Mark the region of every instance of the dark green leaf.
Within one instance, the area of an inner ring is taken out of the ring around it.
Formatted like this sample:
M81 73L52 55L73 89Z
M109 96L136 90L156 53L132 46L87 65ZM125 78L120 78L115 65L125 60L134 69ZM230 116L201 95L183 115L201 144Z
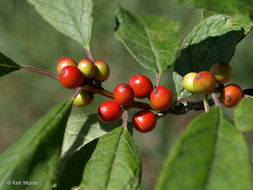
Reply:
M34 5L36 9L43 17L46 20L58 30L68 36L80 43L83 47L88 48L90 43L91 36L92 30L92 24L93 20L91 16L93 7L93 3L92 0L52 0L28 0L28 2Z
M62 160L58 178L56 184L55 190L68 190L75 186L77 186L81 183L83 174L84 167L90 158L96 146L98 140L96 139L94 140L83 147L69 156Z
M116 13L117 24L118 24L115 34L116 38L121 41L136 60L140 64L146 69L151 70L157 73L162 73L166 71L170 65L172 65L175 59L176 55L179 45L179 40L178 36L179 32L179 22L170 21L167 17L151 16L140 16L134 15L128 12L121 8L120 7Z
M60 158L61 144L62 146L64 132L67 121L72 105L72 101L66 100L54 107L54 108L44 116L20 139L5 152L0 156L0 189L8 190L9 189L11 190L15 187L12 185L9 186L6 184L8 180L13 181L25 180L30 181L35 181L39 183L34 187L37 189L42 189L47 190L51 189L51 187L55 179L57 170L59 164ZM17 187L20 189L27 189L28 186L22 185Z
M250 190L251 182L251 178L248 149L246 144L242 135L228 120L220 110L216 107L208 112L201 115L194 120L180 138L176 144L172 149L168 158L166 161L156 185L156 190L165 190L169 189L176 190L201 190L205 189L212 190Z
M253 130L253 99L251 98L244 98L235 109L234 114L234 118L236 126L239 130L244 131L248 131Z
M139 153L138 148L128 130L122 127L120 127L115 129L109 133L101 137L98 142L97 146L91 158L85 167L84 173L80 189L105 190L109 189L112 190L135 190L140 188L141 166L140 154Z
M209 70L210 66L215 63L221 61L229 63L229 62L234 54L236 46L244 37L244 31L238 23L233 19L229 17L222 15L216 15L207 18L194 28L184 41L182 45L180 55L176 61L175 64L173 76L177 92L177 97L178 99L186 97L190 95L184 89L182 85L182 77L186 74L190 72L197 72L207 70Z
M218 1L210 0L174 0L174 1L182 3L187 3L199 8L205 8L215 12L229 14L233 15L234 14L238 14L238 13L247 15L251 12L253 11L253 2L250 0L216 0Z
M12 60L6 56L2 53L0 51L0 77L11 72L21 69L19 68L21 67Z
M65 157L74 152L78 150L82 147L86 145L86 144L103 135L104 135L115 128L121 125L122 121L120 120L116 122L112 123L104 123L99 120L97 116L97 114L79 114L75 115L71 115L68 121L67 126L65 131L64 140L62 148L62 157Z

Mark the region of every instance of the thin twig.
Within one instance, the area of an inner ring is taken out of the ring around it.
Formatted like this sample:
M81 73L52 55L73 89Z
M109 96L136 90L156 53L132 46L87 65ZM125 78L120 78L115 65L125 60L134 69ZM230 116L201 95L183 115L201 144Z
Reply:
M83 87L80 87L76 88L75 92L72 94L70 98L73 99L85 88Z
M158 87L160 85L160 81L161 75L159 74L157 74L156 78L156 82L155 87Z
M217 93L212 92L214 93L211 93L212 98L215 104L215 106L216 106L220 107L220 103L219 99L216 94Z
M40 68L30 66L22 65L21 64L21 69L22 69L35 72L48 76L55 79L55 80L59 80L59 76L55 74L49 72Z
M126 130L128 126L128 111L126 110L124 110L123 115L123 125Z
M208 97L208 95L204 95L203 103L204 103L205 112L208 112L209 110Z
M86 52L88 56L89 60L90 59L93 63L94 61L90 48L86 48Z

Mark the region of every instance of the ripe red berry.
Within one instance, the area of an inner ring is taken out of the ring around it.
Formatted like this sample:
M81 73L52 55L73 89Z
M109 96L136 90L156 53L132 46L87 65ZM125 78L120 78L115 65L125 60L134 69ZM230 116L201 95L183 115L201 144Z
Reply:
M222 62L218 62L216 63L210 68L210 72L213 73L217 81L221 84L223 84L229 81L231 77L232 73L232 69L229 64Z
M64 87L72 89L76 88L81 85L82 81L83 81L83 77L80 71L77 67L73 66L68 66L63 68L60 74L60 80L61 82Z
M95 67L91 60L87 58L83 58L78 64L78 68L81 72L85 78L92 78L94 76L95 72Z
M231 108L237 106L239 102L240 102L243 97L243 93L241 89L238 85L234 84L231 84L223 88L223 90L221 92L221 100L224 106Z
M152 104L155 109L163 111L169 109L173 102L173 96L171 92L167 87L163 86L160 86L154 89L153 90L150 95L150 99Z
M194 77L193 82L193 86L195 90L195 92L201 93L203 94L207 94L211 92L215 89L216 85L216 80L213 74L207 71L204 71L200 72Z
M98 109L98 116L101 121L106 122L112 122L116 121L121 117L122 111L122 110L119 104L116 102L112 100L110 100L101 104Z
M60 75L62 69L67 66L77 66L75 60L71 59L73 58L67 57L63 57L58 61L57 66L57 73Z
M156 117L153 112L152 112L148 110L143 110L138 112L134 115L134 116L132 121L134 126L136 129L137 130L141 132L148 132L155 128L156 124Z
M140 98L144 98L149 96L153 88L152 81L151 83L150 79L145 76L140 74L141 75L136 75L132 76L129 80L129 86L133 89L135 96L135 97Z
M133 89L127 84L124 83L117 85L114 90L113 95L114 98L117 103L124 106L132 104L134 100L134 93Z

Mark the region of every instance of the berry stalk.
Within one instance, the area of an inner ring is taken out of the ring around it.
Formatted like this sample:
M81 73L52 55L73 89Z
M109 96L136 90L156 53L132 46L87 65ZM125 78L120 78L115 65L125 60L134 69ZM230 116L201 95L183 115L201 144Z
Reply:
M22 65L21 64L21 69L27 70L30 71L39 73L50 77L56 79L54 80L59 80L59 76L50 72L47 71L40 68L30 66Z

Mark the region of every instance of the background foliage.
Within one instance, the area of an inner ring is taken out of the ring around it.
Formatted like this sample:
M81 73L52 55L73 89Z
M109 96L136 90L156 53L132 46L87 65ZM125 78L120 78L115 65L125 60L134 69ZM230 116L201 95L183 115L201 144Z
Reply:
M69 56L74 58L78 61L86 55L83 49L78 43L70 39L57 31L39 16L33 7L24 1L16 0L2 0L0 3L0 50L18 63L23 64L41 67L55 73L57 60L62 56ZM56 82L49 78L34 73L26 72L15 72L0 79L0 152L2 152L12 144L43 115L53 106L62 100L71 95L71 93ZM113 1L104 1L100 0L94 2L94 19L93 38L91 46L95 59L105 59L109 64L112 72L109 80L105 83L105 87L111 91L121 81L127 82L128 78L132 75L140 73L149 76L153 81L155 77L152 72L144 71L129 54L120 42L116 40L113 33L115 26L114 16L115 6ZM156 128L152 133L146 134L133 133L141 150L143 166L143 180L144 188L148 190L152 187L162 162L167 155L169 148L175 141L180 133L199 112L191 112L184 116L166 117L166 119L159 121ZM181 28L180 38L183 39L200 20L201 14L200 10L194 9L190 6L179 4L173 2L161 0L154 1L150 0L142 0L138 1L132 0L124 1L119 1L121 6L133 13L146 14L154 14L168 16L181 22ZM241 85L242 88L252 87L252 73L253 69L252 64L253 56L252 52L253 46L253 35L251 32L237 47L235 55L231 61L231 65L234 71L232 78L231 83L235 82ZM97 96L92 104L86 108L75 108L71 111L75 113L95 112L98 106L105 98ZM172 78L171 69L162 76L162 84L172 87ZM253 145L251 138L252 134L248 133L246 137L249 143L251 149ZM227 115L231 115L232 111L228 110ZM126 68L130 71L125 72Z

